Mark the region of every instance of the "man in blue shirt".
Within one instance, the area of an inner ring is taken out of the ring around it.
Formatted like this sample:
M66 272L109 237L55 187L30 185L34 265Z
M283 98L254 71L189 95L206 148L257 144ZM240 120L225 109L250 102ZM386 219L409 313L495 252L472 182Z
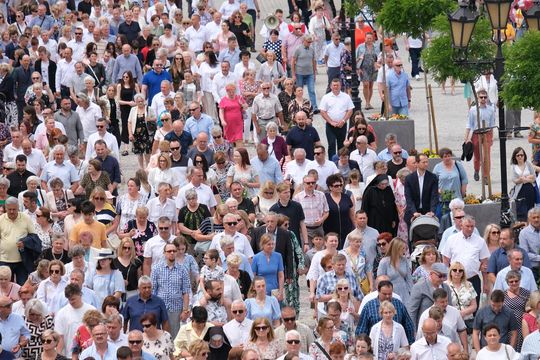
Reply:
M195 139L199 133L204 132L210 137L211 135L211 130L214 125L214 120L210 116L206 114L201 111L201 105L197 102L192 102L189 106L189 111L191 115L186 121L185 125L185 129L190 133L193 139Z
M191 135L188 131L184 131L184 122L180 120L175 120L173 123L173 130L169 132L169 133L165 135L165 140L170 142L177 141L181 144L180 151L182 155L186 155L190 147L193 143L193 139Z
M172 82L172 78L169 72L164 70L164 66L163 61L159 59L155 59L153 63L153 70L146 73L142 79L142 93L146 95L148 100L147 104L152 104L153 97L161 91L161 81L166 80Z
M30 337L30 332L26 326L25 321L20 315L12 313L12 307L13 301L9 298L5 296L0 296L0 332L2 336L1 343L2 348L12 352L17 356L22 347L26 346Z
M91 357L95 359L108 360L117 360L116 355L117 349L115 345L108 342L108 335L106 326L103 324L97 324L91 331L92 336L93 344L87 348L80 354L80 358L85 359Z
M495 283L496 277L499 272L506 267L509 266L508 253L515 249L519 250L523 255L523 265L531 270L531 263L527 252L523 249L515 244L515 237L512 229L502 229L500 232L500 236L499 241L500 247L495 250L491 255L489 259L487 268L488 278L492 284ZM499 231L495 228L492 228L492 231Z
M143 342L143 335L141 331L137 330L133 330L128 333L128 345L132 353L132 359L152 360L156 360L154 356L142 350Z
M146 276L142 276L138 282L138 287L139 293L128 298L126 304L122 310L122 314L124 317L124 331L127 331L129 321L129 331L136 329L142 331L143 329L140 320L143 314L150 312L155 313L157 320L157 326L165 331L170 332L167 309L163 300L157 296L152 295L152 281L150 277Z
M410 107L411 93L408 75L403 70L402 59L395 59L393 66L393 71L388 71L386 82L387 82L388 92L393 114L407 115Z
M283 178L279 163L274 156L270 157L268 151L268 145L260 143L256 148L257 156L252 158L250 161L251 165L255 168L255 172L259 177L259 181L261 185L268 181L270 181L276 184L283 182Z
M32 27L37 26L43 31L51 31L53 27L55 21L54 20L51 16L46 15L46 13L47 9L45 5L42 4L38 6L38 16L32 19L32 20L29 25L30 28L34 28Z

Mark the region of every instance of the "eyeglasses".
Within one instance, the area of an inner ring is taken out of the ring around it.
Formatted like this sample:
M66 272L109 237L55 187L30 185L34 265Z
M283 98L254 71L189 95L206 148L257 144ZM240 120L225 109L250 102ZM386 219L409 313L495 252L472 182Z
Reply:
M147 324L140 324L144 327L142 328L148 328L152 326L152 324L151 324L145 323Z
M462 219L465 217L463 216L455 216L454 219Z
M269 87L261 87L262 90L268 90L271 88Z
M285 341L289 344L296 344L296 345L300 344L300 340L298 339L292 339Z
M96 128L105 128L105 125L96 125Z
M235 226L239 223L235 222L227 222L224 224L231 226Z
M319 155L323 154L323 152L314 152L314 155Z
M166 253L175 253L178 251L175 249L170 249L172 250L167 250Z
M171 147L170 149L171 151L175 151L180 149L180 147Z
M487 96L479 96L479 99L487 99Z
M438 278L443 279L447 277L447 276L446 274L442 274L435 272L433 272Z
M453 272L462 273L465 271L462 269L457 269L455 268L451 270Z
M195 111L199 108L190 108L189 110L190 112Z
M53 274L60 274L61 272L61 270L60 269L56 269L54 270L50 270L50 273Z
M398 67L402 67L404 65L402 64L395 64L394 66Z
M171 119L169 118L161 118L162 121L168 121Z
M516 154L516 157L523 157L526 155L522 154Z
M203 161L201 160L197 160L193 162L196 164L203 164Z
M140 340L129 340L129 342L128 340L129 344L136 345L138 345L142 343L144 341Z
M38 77L32 77L32 80L40 80L40 78Z
M217 135L212 137L215 139L219 139L222 138L222 135Z
M304 184L309 185L313 185L317 182L312 181L314 182L304 182Z
M385 242L380 242L382 243L377 243L377 246L382 247L387 245L389 243Z
M254 328L256 331L263 331L268 329L268 326L258 326Z
M349 287L338 287L337 290L340 291L345 291L349 289Z
M516 279L514 280L508 280L507 283L509 284L518 283L521 281Z
M103 201L106 199L103 197L94 197L94 200L99 201Z
M333 184L332 187L334 188L338 188L343 186L343 184L341 183L337 184Z
M500 231L496 230L494 231L492 231L491 234L500 234Z
M232 310L232 313L235 314L243 314L244 312L244 310Z
M284 322L293 322L297 319L294 317L290 317L286 318L282 318Z
M75 33L75 35L84 35L81 33Z
M392 153L397 155L399 154L402 154L402 151L397 151Z
M169 230L169 227L159 227L160 232L161 231L164 231Z
M123 247L124 250L129 250L133 249L129 246L127 247Z
M42 340L44 344L50 344L55 340L53 339L46 339Z

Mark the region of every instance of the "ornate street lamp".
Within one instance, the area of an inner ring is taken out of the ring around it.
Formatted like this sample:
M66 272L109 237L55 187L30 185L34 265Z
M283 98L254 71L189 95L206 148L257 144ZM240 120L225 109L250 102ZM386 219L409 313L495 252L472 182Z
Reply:
M351 91L351 97L356 110L361 110L361 104L362 102L359 95L359 82L357 70L356 48L356 44L355 33L356 27L355 16L360 13L360 11L362 4L362 0L346 0L342 2L345 9L345 17L349 17L349 36L351 39L351 58L352 62Z
M484 0L484 2L489 18L491 25L493 30L505 30L507 26L508 19L511 6L514 1L512 0Z
M540 31L540 2L539 0L535 0L534 4L529 10L524 13L525 21L526 19L528 29L532 31Z
M448 15L450 25L452 44L455 49L466 50L469 44L477 21L479 17L478 13L472 11L466 1L462 1L459 8L454 12Z

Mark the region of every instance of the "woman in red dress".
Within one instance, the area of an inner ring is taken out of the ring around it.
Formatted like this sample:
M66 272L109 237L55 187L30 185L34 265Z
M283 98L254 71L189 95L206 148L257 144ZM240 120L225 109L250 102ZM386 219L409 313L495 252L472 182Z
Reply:
M236 94L236 85L231 83L226 85L226 96L223 97L219 104L219 115L224 131L225 138L231 143L234 143L235 147L242 147L243 145L242 138L243 140L243 113L247 107L245 100L241 96Z

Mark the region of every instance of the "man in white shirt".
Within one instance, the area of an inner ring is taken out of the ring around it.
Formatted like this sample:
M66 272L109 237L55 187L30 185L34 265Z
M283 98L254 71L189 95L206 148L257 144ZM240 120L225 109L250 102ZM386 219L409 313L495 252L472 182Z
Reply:
M226 85L231 84L235 84L238 80L234 73L230 72L230 63L227 61L223 61L221 64L221 72L217 73L214 77L212 81L212 94L216 103L219 104L221 100L226 94Z
M17 155L21 153L22 149L22 137L21 133L17 130L12 130L11 133L12 142L6 145L3 151L3 162L5 163L10 162L14 162Z
M366 179L371 176L375 174L374 166L375 162L379 161L377 154L372 149L368 148L368 140L366 136L362 135L357 137L356 142L356 150L352 151L350 155L350 159L356 161L359 167L363 178Z
M83 40L83 29L82 27L78 27L77 29L76 27L74 34L75 34L75 38L71 40L67 43L67 46L71 48L73 51L73 59L76 61L82 61L84 56L86 47L86 43Z
M219 11L215 11L213 15L213 21L212 21L205 25L208 36L209 39L213 39L217 37L217 36L221 30L222 15Z
M448 353L447 348L451 341L449 338L438 334L438 330L436 321L428 317L422 324L422 329L424 336L412 344L410 350L412 355L412 359L421 360L445 359Z
M317 184L322 191L327 191L327 186L326 181L329 176L335 174L340 173L335 163L325 159L325 147L322 145L316 145L314 149L314 161L311 161L306 167L306 175L310 170L315 169L318 175L318 179Z
M245 255L250 260L254 255L254 253L250 243L246 236L241 233L237 231L237 227L238 223L236 214L232 213L228 213L223 219L224 231L215 235L212 240L209 249L217 249L222 257L223 251L221 248L221 241L222 237L226 236L230 236L234 241L234 246L235 252Z
M88 138L88 144L87 144L85 160L88 161L96 157L96 152L94 146L97 140L102 140L107 144L107 148L110 149L110 154L118 160L120 158L119 153L118 143L116 137L107 131L107 123L105 118L98 118L96 124L97 132L91 134Z
M97 132L96 124L98 119L102 117L102 112L98 105L90 101L87 95L83 93L79 93L77 96L78 105L76 111L80 118L83 129L84 138L84 142L87 143L89 138L91 134Z
M228 20L229 18L233 13L234 12L239 10L239 2L235 0L227 0L225 1L224 1L219 9L219 13L220 11L224 20Z
M62 307L55 316L54 330L60 335L60 340L57 348L62 349L61 352L66 357L70 358L72 353L72 346L74 337L82 322L83 317L87 310L95 310L94 306L82 302L82 295L81 288L75 284L68 284L64 290L65 295L69 302L66 306Z
M185 206L186 202L185 195L187 190L192 189L196 191L197 195L197 199L198 203L206 205L212 214L214 213L214 210L217 205L217 202L214 196L212 189L207 185L203 183L204 179L204 174L202 169L197 168L193 167L188 170L188 178L191 177L191 181L183 187L179 189L178 194L176 198L176 206L177 210L178 210Z
M171 221L166 217L161 217L158 221L158 234L147 241L144 248L144 253L143 274L150 276L152 264L156 264L165 259L164 248L165 245L172 242L175 237L172 233Z
M176 208L175 201L170 198L172 189L171 185L167 183L163 182L158 184L158 189L157 189L159 196L155 197L148 201L147 206L149 215L148 220L154 223L161 217L165 216L170 219L174 229L176 226L176 222L177 218L176 213Z
M156 115L159 119L160 114L166 110L164 103L164 99L169 97L170 98L175 98L175 92L171 91L171 83L167 80L162 80L160 86L161 91L154 96L152 100L151 107L154 111Z
M37 40L39 40L39 45L45 47L49 53L51 57L51 60L56 61L57 56L58 52L58 44L56 40L52 39L50 39L50 35L49 32L45 31L41 33L41 37ZM44 79L48 84L49 82Z
M115 314L109 316L106 323L108 335L108 341L114 345L118 348L122 346L128 346L128 340L127 335L123 331L123 317L119 314Z
M228 339L232 347L241 346L246 343L249 339L250 332L253 321L246 317L247 311L245 303L241 300L236 300L232 302L231 308L231 312L234 318L223 326L223 330L227 336Z
M340 78L340 65L341 53L345 47L344 43L340 41L340 36L338 32L332 33L332 41L325 47L324 54L324 62L327 66L327 70L328 82L326 92L327 93L331 92L330 85L332 80L336 78Z
M197 54L203 52L203 43L209 39L205 26L201 25L200 20L200 14L194 13L191 18L192 24L189 28L186 29L184 36L188 41L190 49Z
M341 91L341 84L339 78L331 79L331 91L322 97L319 107L320 113L326 123L326 133L328 144L328 155L329 159L332 159L338 149L342 148L347 132L347 124L352 114L354 107L351 96Z
M285 178L289 177L293 180L295 184L301 184L303 176L307 173L306 169L311 161L306 159L306 151L301 148L296 148L293 153L294 160L287 163L286 168L285 174Z

